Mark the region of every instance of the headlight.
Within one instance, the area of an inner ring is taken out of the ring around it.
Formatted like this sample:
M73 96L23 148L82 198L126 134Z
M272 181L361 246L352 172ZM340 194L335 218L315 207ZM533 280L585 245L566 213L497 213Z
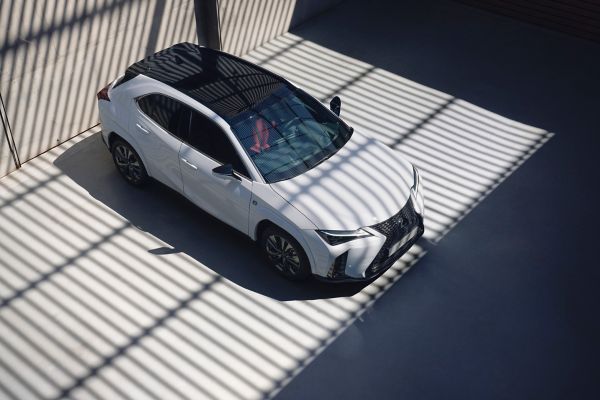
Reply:
M354 240L355 239L365 237L372 236L370 233L362 229L358 229L351 231L342 231L320 230L316 231L325 241L331 245L336 245Z

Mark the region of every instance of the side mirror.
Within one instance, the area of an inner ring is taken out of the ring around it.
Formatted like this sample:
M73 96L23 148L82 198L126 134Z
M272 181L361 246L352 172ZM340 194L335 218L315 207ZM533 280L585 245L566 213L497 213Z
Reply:
M341 107L341 100L339 96L335 96L330 102L330 110L338 116L340 115Z
M224 164L213 169L212 172L214 176L224 179L232 179L241 181L241 178L235 174L231 164Z

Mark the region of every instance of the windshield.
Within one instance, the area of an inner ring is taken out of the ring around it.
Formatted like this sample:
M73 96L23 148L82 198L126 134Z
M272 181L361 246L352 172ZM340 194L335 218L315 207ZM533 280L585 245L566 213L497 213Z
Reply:
M239 114L230 122L233 131L252 160L266 181L271 183L292 178L309 170L334 154L349 140L353 130L328 110L319 102L302 91L282 85L267 98L253 107Z

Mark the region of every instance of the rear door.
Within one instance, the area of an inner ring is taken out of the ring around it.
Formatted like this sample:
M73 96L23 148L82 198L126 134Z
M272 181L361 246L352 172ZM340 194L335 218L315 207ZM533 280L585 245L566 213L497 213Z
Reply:
M135 133L139 139L138 143L144 156L149 174L156 179L179 192L183 192L183 184L179 162L179 153L186 131L186 126L182 122L182 118L187 108L180 102L167 96L155 93L142 96L134 100L137 104L135 115L131 120L130 131Z
M190 109L187 114L189 121L189 129L187 137L187 143L182 144L180 152L180 161L185 195L197 205L214 216L248 235L248 219L252 190L252 181L236 150L224 131L215 122L196 111ZM239 179L225 178L213 174L212 169L225 164L231 164Z

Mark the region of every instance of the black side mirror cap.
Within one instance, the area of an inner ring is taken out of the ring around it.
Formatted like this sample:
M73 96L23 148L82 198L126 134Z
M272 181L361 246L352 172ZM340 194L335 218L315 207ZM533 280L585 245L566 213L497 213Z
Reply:
M231 164L224 164L213 169L212 171L213 175L223 178L230 179L241 180L241 178L236 174L235 173Z
M339 96L335 96L330 102L330 110L338 116L340 115L341 109L341 100Z

